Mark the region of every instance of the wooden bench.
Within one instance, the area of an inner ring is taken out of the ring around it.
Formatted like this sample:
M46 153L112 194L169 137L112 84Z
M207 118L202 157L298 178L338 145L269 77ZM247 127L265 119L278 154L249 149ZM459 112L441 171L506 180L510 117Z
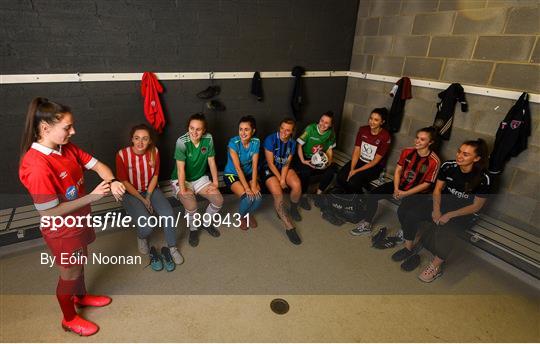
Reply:
M465 235L465 239L468 239L471 243L487 252L540 279L540 238L509 224L488 216L484 214L480 214L477 222Z

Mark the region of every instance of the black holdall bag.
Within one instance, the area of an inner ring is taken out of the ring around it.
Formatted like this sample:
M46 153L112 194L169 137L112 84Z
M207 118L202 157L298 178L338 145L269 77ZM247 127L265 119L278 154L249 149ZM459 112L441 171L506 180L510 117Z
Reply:
M345 222L357 223L365 217L366 207L361 194L353 194L349 193L339 186L335 186L326 194L318 196L322 197L321 202L321 210L323 214L330 214Z

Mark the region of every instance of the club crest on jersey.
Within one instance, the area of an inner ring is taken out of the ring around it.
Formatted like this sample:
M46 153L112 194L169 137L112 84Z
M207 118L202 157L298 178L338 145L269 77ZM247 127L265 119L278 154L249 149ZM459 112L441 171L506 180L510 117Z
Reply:
M521 125L522 121L514 120L512 120L510 124L510 126L512 129L516 129Z
M72 185L66 189L65 195L66 199L71 200L72 200L76 199L78 194L76 186Z
M323 146L321 145L314 145L312 148L312 154L314 154L322 150L323 148Z
M208 153L207 152L207 148L206 147L202 147L201 149L201 153L204 154Z
M65 179L63 178L67 177L67 173L68 172L64 171L60 173L59 176L61 179Z

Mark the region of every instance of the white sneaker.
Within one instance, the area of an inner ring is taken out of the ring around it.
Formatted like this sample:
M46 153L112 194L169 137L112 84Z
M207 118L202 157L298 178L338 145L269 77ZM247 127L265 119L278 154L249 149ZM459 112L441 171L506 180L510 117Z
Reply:
M363 235L371 233L371 224L365 220L363 220L359 222L356 228L352 229L350 232L350 234L356 236Z
M184 258L176 247L170 247L170 252L176 265L180 265L183 264L184 260Z
M140 253L146 255L150 252L149 251L148 243L147 239L143 239L137 238L138 244L138 248Z

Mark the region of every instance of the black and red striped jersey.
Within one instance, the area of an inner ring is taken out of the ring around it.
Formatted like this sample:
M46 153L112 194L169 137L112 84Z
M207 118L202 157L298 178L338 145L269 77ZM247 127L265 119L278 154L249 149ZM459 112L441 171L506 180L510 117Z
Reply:
M435 183L437 175L440 165L440 161L438 157L434 152L430 152L428 155L423 157L419 155L416 149L414 147L410 148L405 148L401 153L398 164L403 168L399 184L399 189L405 191L410 189L425 182L431 183Z

